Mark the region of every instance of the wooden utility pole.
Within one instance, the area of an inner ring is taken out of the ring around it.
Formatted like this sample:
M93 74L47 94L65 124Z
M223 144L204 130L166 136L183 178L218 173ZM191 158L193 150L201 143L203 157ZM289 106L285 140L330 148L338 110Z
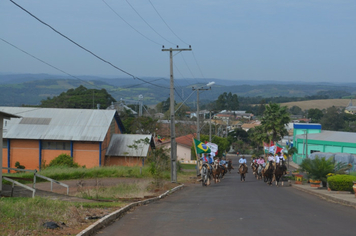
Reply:
M174 97L174 86L173 65L173 51L179 51L177 52L185 51L189 51L193 50L189 47L189 49L180 49L177 45L177 49L168 48L170 49L164 49L163 47L162 51L169 51L170 53L170 116L171 142L171 182L176 184L177 180L177 167L176 163L177 159L177 150L175 136L175 118Z

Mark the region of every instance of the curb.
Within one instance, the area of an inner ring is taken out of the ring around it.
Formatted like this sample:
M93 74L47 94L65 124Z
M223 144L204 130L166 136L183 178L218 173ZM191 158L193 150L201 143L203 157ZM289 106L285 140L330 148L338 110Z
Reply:
M145 205L159 200L169 195L169 194L181 189L185 186L182 184L170 190L169 190L162 194L157 197L152 198L145 200L132 203L120 209L115 211L99 220L94 223L82 231L78 234L75 236L87 236L92 235L98 231L102 228L108 225L117 219L121 217L127 212L133 208L137 206Z
M310 194L313 195L317 196L327 201L343 205L350 206L356 208L356 203L351 202L346 200L344 200L331 196L320 193L306 189L298 187L298 186L292 184L292 187L299 190Z

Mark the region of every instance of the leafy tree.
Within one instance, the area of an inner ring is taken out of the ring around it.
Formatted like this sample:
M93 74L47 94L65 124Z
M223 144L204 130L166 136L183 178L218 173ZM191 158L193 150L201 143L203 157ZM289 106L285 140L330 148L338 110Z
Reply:
M150 134L155 132L157 121L157 119L154 119L150 117L141 116L143 117L128 117L124 119L123 119L122 123L123 122L125 129L127 133L136 134Z
M282 107L278 104L274 103L270 103L270 104L266 106L266 109L263 116L261 120L262 130L267 133L271 135L271 140L275 142L279 141L282 137L288 134L288 132L286 128L286 126L290 121L290 116L288 112L287 111L287 107L285 106Z
M66 92L62 92L59 96L55 96L52 98L47 97L47 100L42 100L40 106L40 107L51 108L76 108L91 109L96 108L96 104L100 104L100 109L105 109L110 106L112 102L116 102L116 100L104 89L99 90L95 89L88 89L81 85L75 89L70 89ZM94 103L94 108L93 106Z
M315 123L319 123L321 119L323 116L323 112L319 109L315 108L314 110L313 108L308 110L308 116L306 117L311 118L311 121Z
M239 108L239 102L238 98L236 94L231 95L233 94L230 92L228 93L224 92L223 94L219 95L218 99L215 102L215 108L218 110L238 110Z
M323 128L323 129L327 130L336 131L340 131L344 129L345 127L344 113L339 113L336 107L335 108L334 106L327 109L325 115L321 118L320 122Z
M265 131L263 126L256 126L255 128L251 129L249 129L248 134L251 141L251 145L257 148L257 152L258 151L261 149L259 148L263 146L263 143L269 143L271 139L271 136L266 132Z
M289 110L289 112L293 115L302 115L303 113L302 109L300 107L296 106L292 106Z

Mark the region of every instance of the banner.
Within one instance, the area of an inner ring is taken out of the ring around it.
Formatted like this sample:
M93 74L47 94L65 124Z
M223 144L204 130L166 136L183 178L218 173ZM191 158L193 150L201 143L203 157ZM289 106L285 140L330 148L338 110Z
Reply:
M210 148L211 152L211 156L213 157L217 155L218 151L218 145L214 143L208 142L205 144Z

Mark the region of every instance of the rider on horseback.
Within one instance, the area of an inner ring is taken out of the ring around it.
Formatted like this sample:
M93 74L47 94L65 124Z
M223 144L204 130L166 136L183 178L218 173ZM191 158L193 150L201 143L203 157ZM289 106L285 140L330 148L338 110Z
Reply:
M244 165L246 166L247 160L246 162L245 156L242 156L239 160L239 170L241 166ZM248 173L247 171L246 173Z
M275 159L272 153L269 153L268 160L268 162L265 168L265 170L268 170L270 165L274 166L273 165L273 164L275 160Z

